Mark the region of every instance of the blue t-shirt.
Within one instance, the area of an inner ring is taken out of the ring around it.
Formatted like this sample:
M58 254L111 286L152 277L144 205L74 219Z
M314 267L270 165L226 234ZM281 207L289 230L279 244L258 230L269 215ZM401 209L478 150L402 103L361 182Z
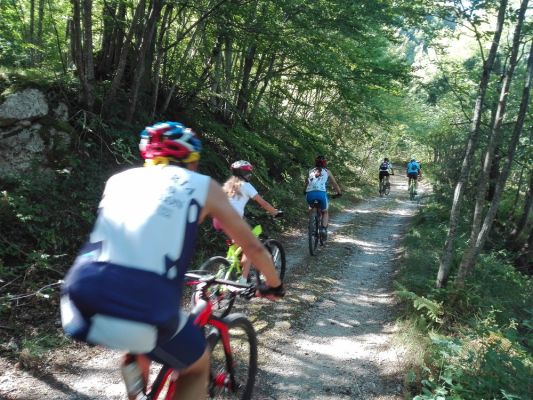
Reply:
M407 165L407 172L408 174L413 173L417 173L417 175L420 171L420 164L416 161L410 161Z

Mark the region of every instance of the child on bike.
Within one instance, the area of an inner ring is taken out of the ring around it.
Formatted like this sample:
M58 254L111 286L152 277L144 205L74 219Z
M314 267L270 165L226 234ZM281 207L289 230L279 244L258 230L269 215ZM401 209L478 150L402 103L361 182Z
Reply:
M196 172L202 145L193 131L176 122L164 122L150 126L141 132L140 149L142 157L146 160L145 167L133 168L112 176L107 182L92 232L65 278L61 294L61 317L65 333L75 339L138 355L137 359L146 383L148 372L149 358L179 371L179 383L173 399L206 399L209 370L209 355L203 334L180 309L180 301L185 272L193 255L198 226L208 214L219 219L228 235L239 242L257 268L265 277L268 286L258 288L261 293L270 298L280 298L285 291L277 276L270 255L229 203L220 186L209 177ZM137 398L133 393L127 393L130 399Z
M341 195L341 190L332 173L326 168L327 164L327 160L324 156L320 155L315 158L315 167L309 170L305 183L304 193L309 206L310 213L312 210L311 206L315 200L319 201L322 214L322 225L320 228L320 233L324 241L327 237L327 230L329 218L328 209L327 184L330 179L336 191L338 197Z
M242 160L233 162L230 167L232 175L223 185L222 189L226 194L230 203L242 219L246 205L251 198L253 200L266 211L273 216L278 216L281 212L261 197L253 185L249 182L252 175L253 167L248 161ZM242 281L246 282L248 277L250 268L252 261L247 257L244 251L241 258L242 272ZM216 218L213 221L214 228L218 230L221 228L220 223Z

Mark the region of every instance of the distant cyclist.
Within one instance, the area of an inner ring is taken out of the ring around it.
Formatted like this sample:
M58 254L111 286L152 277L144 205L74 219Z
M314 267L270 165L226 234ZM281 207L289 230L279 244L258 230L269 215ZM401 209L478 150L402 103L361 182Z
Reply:
M193 256L198 226L207 215L218 218L229 236L238 241L256 267L265 276L268 286L260 289L261 294L271 298L280 298L283 294L283 286L276 272L269 253L229 203L225 194L217 183L209 177L196 172L200 156L201 144L193 131L176 122L164 122L147 127L141 132L140 151L146 162L144 167L128 169L113 176L107 181L94 226L89 238L65 277L61 295L61 319L66 334L78 340L142 356L136 358L146 380L150 358L179 371L179 381L173 399L194 400L206 398L209 373L209 355L203 334L179 308L185 273ZM132 394L127 394L130 400L137 397Z
M421 175L421 167L419 162L418 162L413 156L410 161L407 165L406 168L406 172L408 179L408 189L410 185L412 180L414 180L415 184L415 193L413 194L417 194L417 183L418 179Z
M263 209L273 216L277 216L280 211L274 207L260 196L258 192L253 185L249 182L252 175L253 167L248 161L240 160L231 164L231 169L232 175L223 185L222 189L227 195L230 203L240 216L243 217L246 204L251 199L258 203ZM243 281L247 279L250 270L251 262L243 251L241 262L243 268L242 275ZM220 229L221 227L218 220L214 219L213 223L216 229Z
M390 186L389 175L394 175L394 172L392 164L389 160L388 158L384 158L383 162L380 164L379 169L379 175L380 189L381 187L381 183L384 178L385 180L385 184L390 190Z
M305 182L304 192L309 206L311 206L315 200L319 200L320 207L322 214L322 225L320 228L320 233L324 241L327 237L327 230L329 218L328 208L327 184L330 179L338 196L341 196L341 190L332 173L326 168L327 164L327 160L324 156L320 155L315 158L315 167L309 170ZM309 207L309 211L312 211L311 207Z

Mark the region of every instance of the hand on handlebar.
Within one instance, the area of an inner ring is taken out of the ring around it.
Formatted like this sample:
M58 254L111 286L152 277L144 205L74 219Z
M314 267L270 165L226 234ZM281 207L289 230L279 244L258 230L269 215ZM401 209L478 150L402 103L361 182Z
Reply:
M332 197L333 199L338 198L342 196L342 193L336 193L332 195Z
M272 287L267 286L265 283L261 283L257 288L256 295L258 297L264 297L274 301L280 299L285 296L285 289L283 284L281 284L277 287L272 288Z
M277 210L277 212L274 216L274 218L283 218L284 216L284 212L281 210Z

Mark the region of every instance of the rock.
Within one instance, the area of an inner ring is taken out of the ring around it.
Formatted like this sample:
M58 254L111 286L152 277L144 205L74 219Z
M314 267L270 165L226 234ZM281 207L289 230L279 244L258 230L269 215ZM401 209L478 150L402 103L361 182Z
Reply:
M17 121L27 119L35 119L47 115L49 110L47 101L45 96L39 89L24 89L26 90L9 95L6 99L0 106L0 126L7 126L10 121Z

